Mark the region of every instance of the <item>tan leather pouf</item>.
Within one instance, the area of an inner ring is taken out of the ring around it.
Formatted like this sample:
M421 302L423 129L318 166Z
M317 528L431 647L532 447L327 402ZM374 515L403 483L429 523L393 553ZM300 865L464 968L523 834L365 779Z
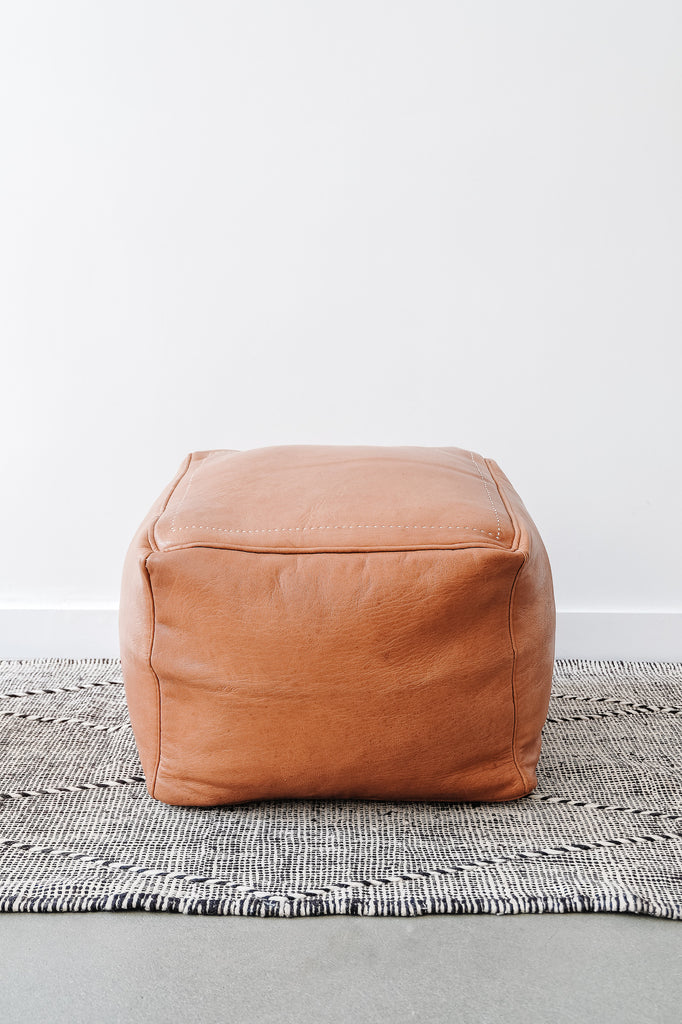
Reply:
M191 454L139 528L125 561L120 612L121 659L130 716L150 795L173 805L211 805L277 798L344 798L396 800L497 801L519 798L534 788L553 670L555 613L550 567L543 543L519 496L494 461L457 448L285 446L243 451L204 451Z

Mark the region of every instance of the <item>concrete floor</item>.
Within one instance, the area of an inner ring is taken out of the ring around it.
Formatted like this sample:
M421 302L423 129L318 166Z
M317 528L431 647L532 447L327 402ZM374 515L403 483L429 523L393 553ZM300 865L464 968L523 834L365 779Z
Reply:
M428 917L407 919L330 917L311 919L198 918L167 914L120 913L120 914L0 915L0 1019L4 1023L99 1024L243 1021L330 1024L394 1021L455 1022L459 1024L573 1024L579 1022L631 1024L679 1024L682 1020L682 923L618 914Z

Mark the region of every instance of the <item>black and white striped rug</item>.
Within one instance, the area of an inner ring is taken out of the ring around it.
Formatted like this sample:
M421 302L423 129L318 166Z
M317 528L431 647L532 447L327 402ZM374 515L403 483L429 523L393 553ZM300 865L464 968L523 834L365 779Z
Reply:
M147 795L128 722L119 663L113 659L0 661L0 814L0 911L156 910L200 914L276 916L340 914L385 915L615 911L682 919L682 664L558 661L536 793L515 802L498 804L343 801L274 801L211 809L172 808L153 801Z

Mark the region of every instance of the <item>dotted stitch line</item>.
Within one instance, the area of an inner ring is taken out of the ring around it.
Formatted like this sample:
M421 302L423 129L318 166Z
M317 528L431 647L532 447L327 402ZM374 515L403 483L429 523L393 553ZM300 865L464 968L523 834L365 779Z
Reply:
M218 452L214 451L205 459L196 461L188 480L186 488L173 514L171 521L171 532L176 532L175 523L178 515L190 490L194 477L198 469L205 463L211 460Z
M241 534L253 534L283 532L306 532L314 530L380 529L427 530L468 530L480 533L498 539L496 534L468 526L436 526L404 525L369 525L359 524L281 528L257 529L248 530L244 529L233 529L213 527L199 524L200 525L188 525L172 528L170 532L177 532L188 529L202 529L217 532Z
M221 452L212 452L205 460L198 462L190 476L187 487L177 508L171 520L170 532L177 532L188 529L201 529L229 534L263 534L291 532L307 532L315 530L381 529L428 530L466 530L499 539L501 534L501 521L486 480L479 465L470 450L470 457L482 481L497 522L497 532L494 533L469 526L377 525L354 524L348 525L314 526L287 528L254 529L250 530L212 527L204 525L195 524L176 527L175 524L177 516L188 494L197 469Z
M501 530L501 525L499 515L495 505L487 483L479 465L474 458L473 452L469 452L471 459L479 474L483 482L488 499L491 505L497 521L497 530L496 539L499 539Z

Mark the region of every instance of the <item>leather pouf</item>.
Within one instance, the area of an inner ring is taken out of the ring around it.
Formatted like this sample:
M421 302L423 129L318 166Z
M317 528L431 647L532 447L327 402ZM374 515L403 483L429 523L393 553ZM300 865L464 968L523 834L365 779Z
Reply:
M458 448L282 446L245 451L218 450L192 453L143 522L130 547L124 568L119 622L122 666L130 717L150 795L172 805L211 805L280 798L342 798L395 800L498 801L514 799L533 791L553 671L555 616L551 571L543 543L519 496L495 462Z

